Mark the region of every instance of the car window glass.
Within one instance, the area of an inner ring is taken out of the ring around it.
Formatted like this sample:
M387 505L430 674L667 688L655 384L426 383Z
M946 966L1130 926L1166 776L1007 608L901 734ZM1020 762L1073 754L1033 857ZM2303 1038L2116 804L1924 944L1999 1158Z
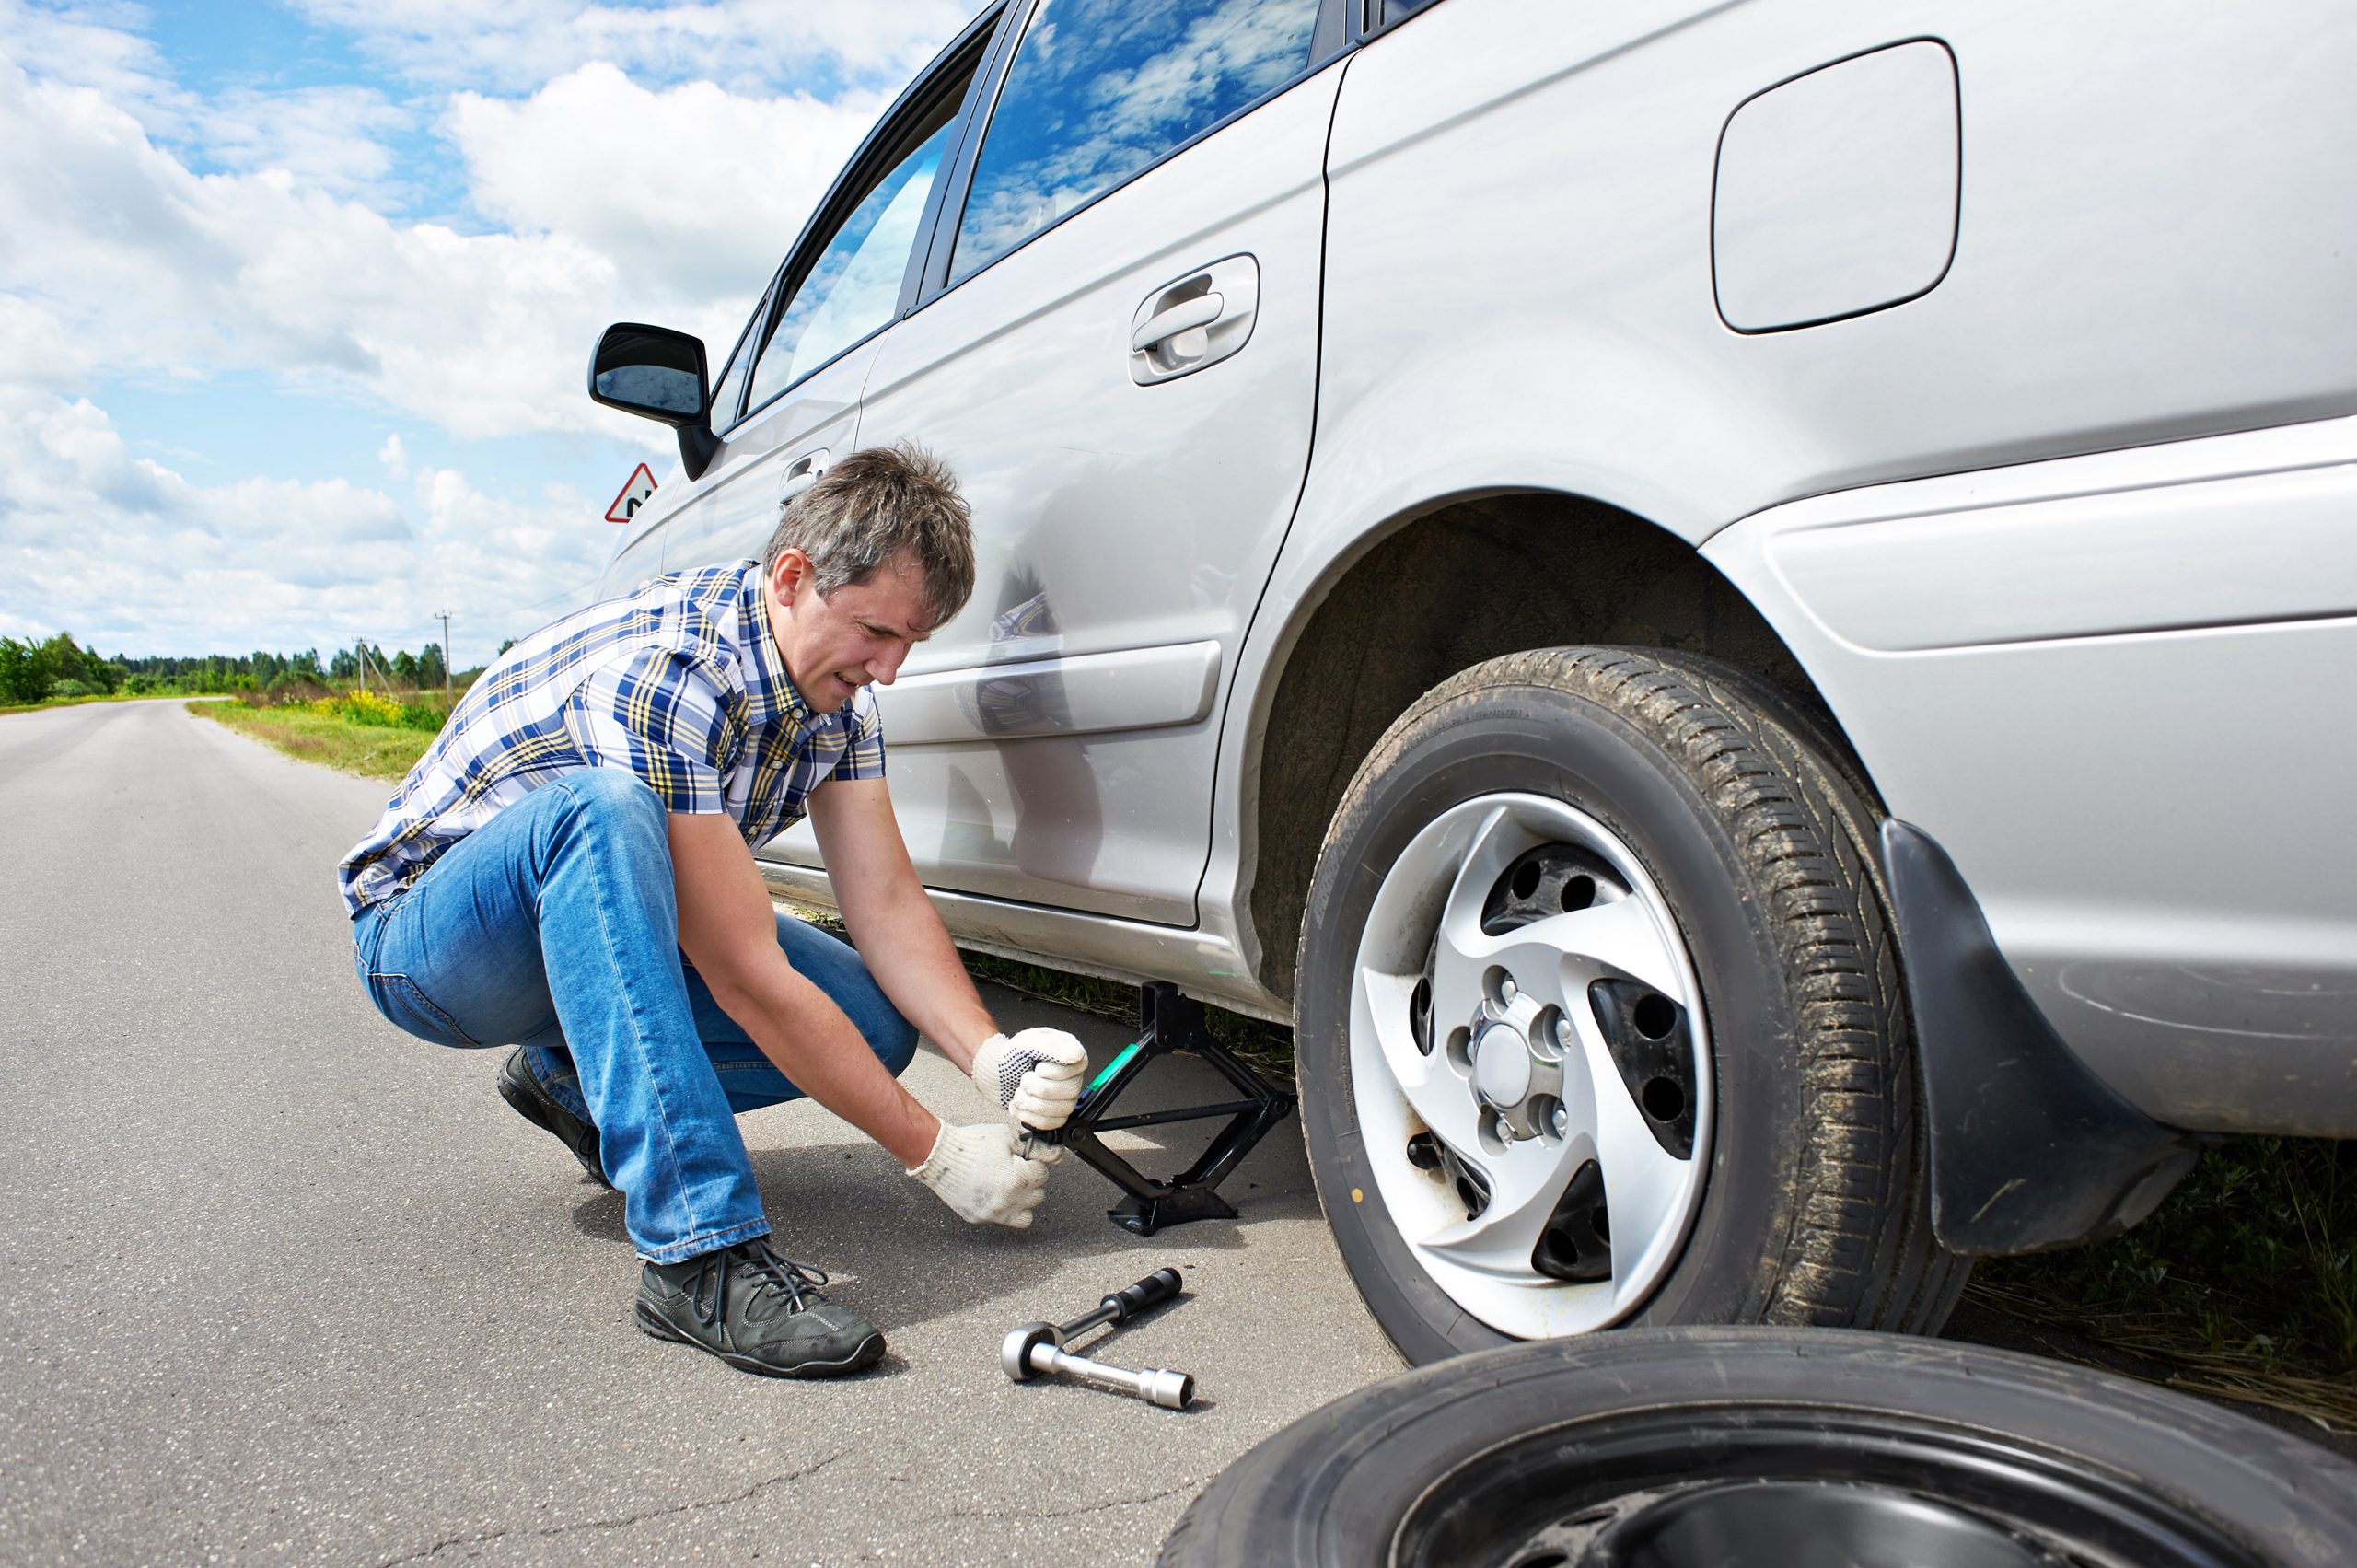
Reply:
M1072 210L1119 184L1204 129L1284 84L1306 68L1320 0L1045 0L1032 18L997 100L959 226L950 280L969 276Z
M735 422L738 399L753 357L753 349L767 314L772 295L765 293L740 338L731 359L715 386L711 401L710 425L714 431L725 430Z
M784 308L755 369L749 408L759 407L796 379L888 322L896 312L905 272L925 204L946 148L959 99L952 93L924 139L892 165L863 196L809 267Z

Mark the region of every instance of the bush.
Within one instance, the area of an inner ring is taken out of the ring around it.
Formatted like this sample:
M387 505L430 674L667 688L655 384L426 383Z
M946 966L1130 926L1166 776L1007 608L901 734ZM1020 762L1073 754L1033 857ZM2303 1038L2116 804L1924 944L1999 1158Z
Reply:
M41 645L29 641L20 642L13 638L0 637L0 703L30 704L42 701L55 674Z
M312 711L354 724L379 727L403 727L403 708L376 692L355 690L342 696L319 700L309 704Z
M408 703L400 708L399 722L401 726L431 732L439 731L447 716L438 706L423 703Z
M79 679L58 679L50 684L47 694L50 699L76 698L101 694L99 689Z
M2357 1409L2357 1143L2249 1136L2211 1150L2152 1217L2122 1237L2083 1250L1982 1260L1970 1288L1990 1303L2141 1353L2166 1359L2285 1370L2341 1380L2338 1420Z
M330 698L319 683L298 677L282 676L271 681L266 688L243 690L237 693L237 700L245 706L262 709L290 706L301 706L317 712L330 712L337 699Z

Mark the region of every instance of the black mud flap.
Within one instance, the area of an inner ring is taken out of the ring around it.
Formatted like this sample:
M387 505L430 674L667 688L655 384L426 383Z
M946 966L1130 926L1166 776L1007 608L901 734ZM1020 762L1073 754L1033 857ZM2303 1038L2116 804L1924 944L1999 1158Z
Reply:
M1935 841L1908 823L1891 819L1882 825L1882 847L1922 1068L1931 1130L1933 1227L1943 1246L1958 1254L2026 1254L2092 1242L2117 1235L2148 1215L2189 1169L2209 1139L2157 1124L2088 1070L2054 1030L2001 954L1976 900L1949 855Z

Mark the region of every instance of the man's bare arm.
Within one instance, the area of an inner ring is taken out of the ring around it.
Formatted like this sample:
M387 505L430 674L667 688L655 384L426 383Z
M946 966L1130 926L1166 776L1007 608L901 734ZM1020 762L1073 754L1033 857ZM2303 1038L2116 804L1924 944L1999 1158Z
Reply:
M940 1131L940 1122L905 1090L871 1051L854 1024L817 985L793 970L778 945L771 900L741 832L727 816L673 814L668 819L679 911L679 944L721 1006L778 1068L807 1096L860 1129L911 1168L923 1165ZM911 1017L930 1034L925 1020Z
M964 1071L970 1070L975 1051L998 1030L981 1001L944 926L923 890L897 824L884 779L828 782L808 796L811 820L849 935L880 988L909 1021Z

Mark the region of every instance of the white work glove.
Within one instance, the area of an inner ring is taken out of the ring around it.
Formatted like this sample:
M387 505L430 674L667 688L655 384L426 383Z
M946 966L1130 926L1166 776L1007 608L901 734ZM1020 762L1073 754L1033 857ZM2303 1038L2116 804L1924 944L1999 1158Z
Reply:
M975 1053L970 1074L977 1087L1015 1128L1051 1131L1062 1126L1071 1114L1082 1091L1088 1066L1086 1051L1073 1035L1059 1029L1034 1027L1012 1036L993 1035Z
M1021 1140L1012 1128L997 1124L954 1126L944 1124L923 1165L907 1171L969 1223L988 1223L1016 1229L1027 1228L1044 1196L1048 1165L1062 1150L1043 1151L1043 1157L1026 1157L1029 1140Z

